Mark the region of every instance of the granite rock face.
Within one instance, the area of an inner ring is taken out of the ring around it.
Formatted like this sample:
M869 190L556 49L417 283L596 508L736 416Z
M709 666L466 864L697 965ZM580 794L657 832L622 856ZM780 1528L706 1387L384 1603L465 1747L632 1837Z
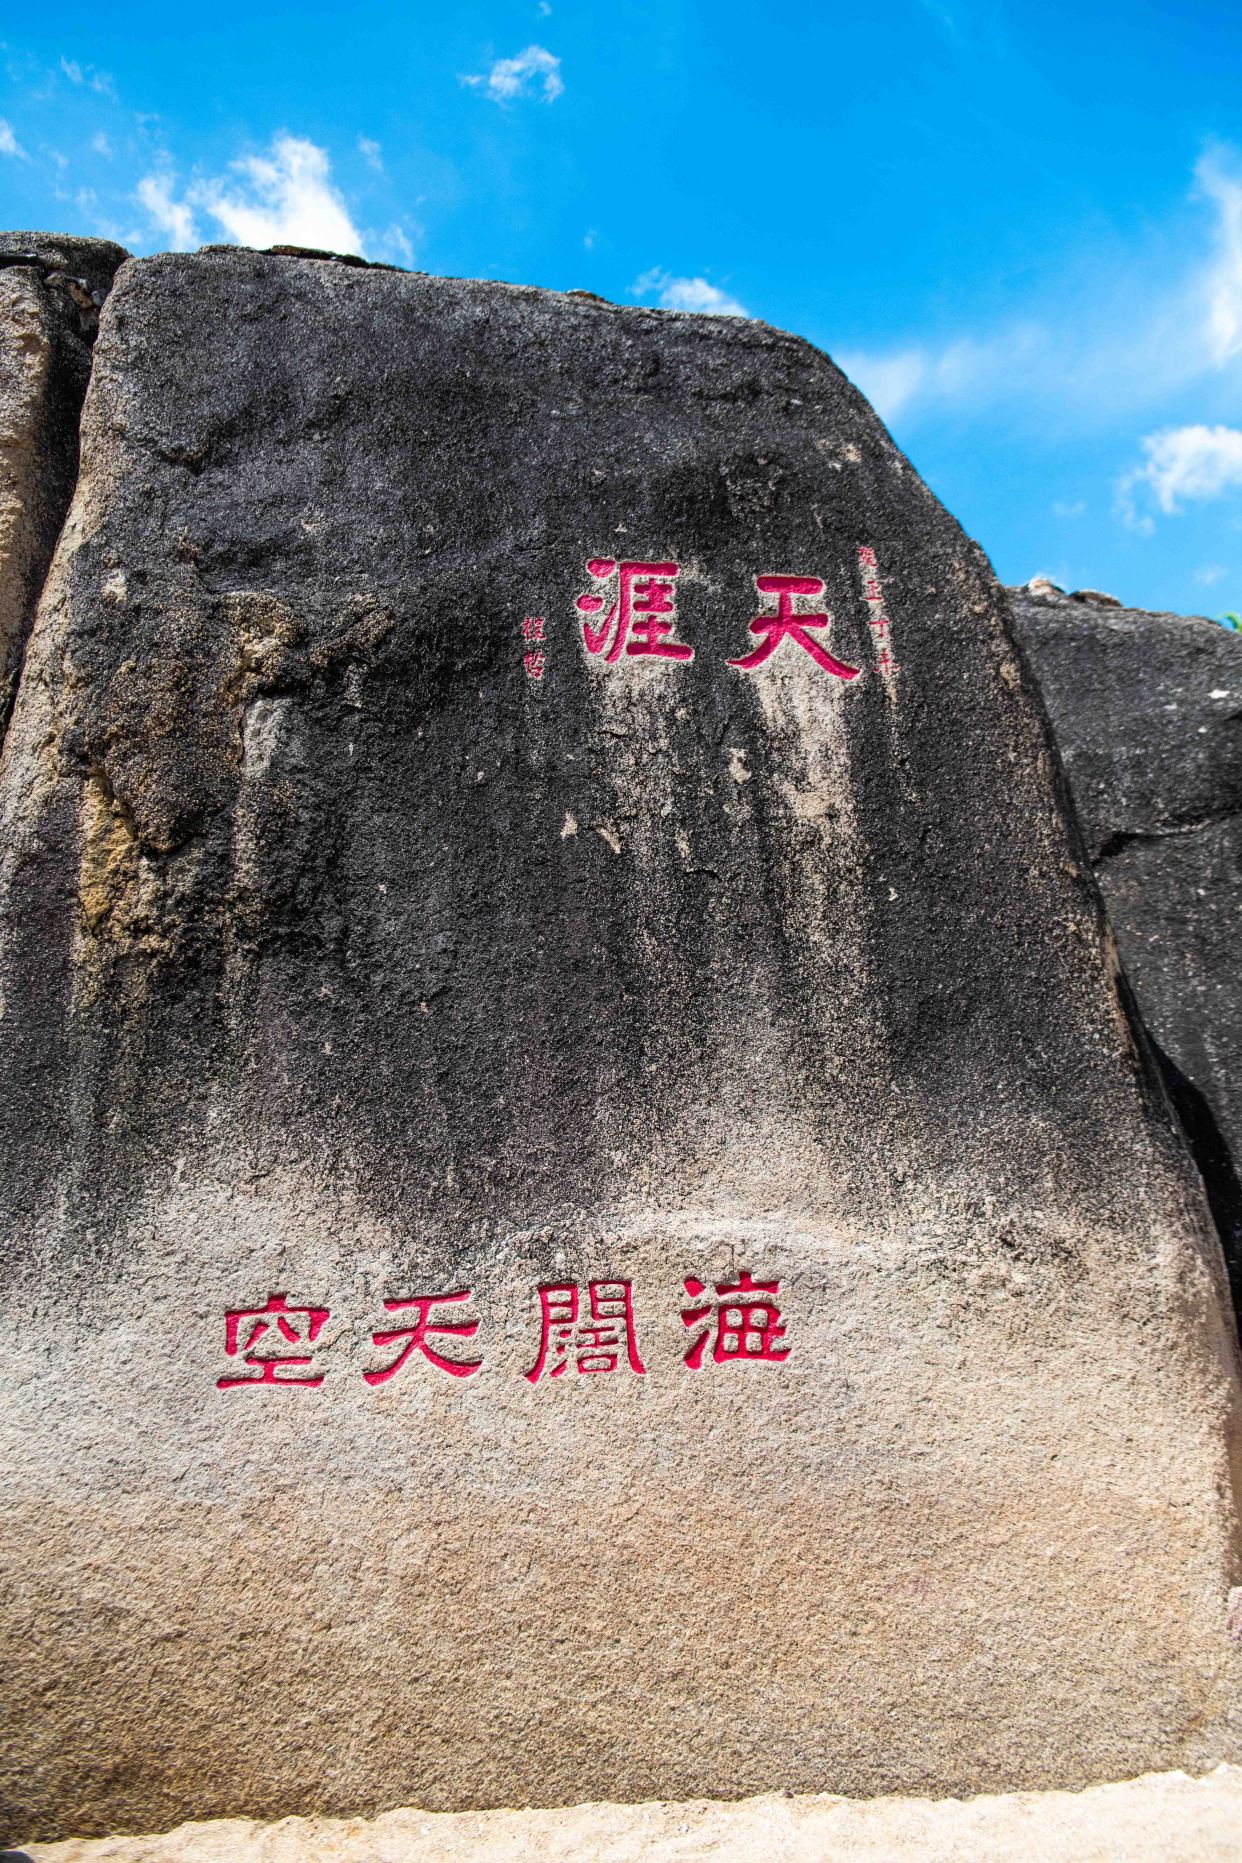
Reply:
M1100 606L1054 593L1033 597L1020 589L1011 593L1018 635L1041 685L1091 858L1145 1024L1160 1050L1171 1093L1186 1126L1224 1245L1237 1309L1242 1309L1242 1068L1242 640L1207 620Z
M7 1286L4 1319L9 1827L25 1840L210 1817L806 1791L953 1791L1075 1784L1161 1765L1202 1769L1233 1752L1236 1366L1217 1240L1153 1063L1131 1018L998 585L829 360L765 326L231 250L130 263L106 304L86 403L79 483L42 600L0 769L0 1147Z
M26 233L0 235L0 742L8 720L21 661L34 610L73 491L77 469L79 417L90 373L90 354L101 308L115 272L129 254L109 242Z

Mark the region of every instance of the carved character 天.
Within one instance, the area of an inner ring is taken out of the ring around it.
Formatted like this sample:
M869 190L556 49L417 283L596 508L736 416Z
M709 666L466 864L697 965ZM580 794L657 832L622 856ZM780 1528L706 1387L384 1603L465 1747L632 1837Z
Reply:
M832 617L827 611L801 612L795 609L795 598L822 598L825 592L824 580L812 577L774 574L755 576L755 586L760 595L776 595L777 612L756 616L750 623L749 631L760 638L760 644L746 655L728 660L730 664L745 672L753 671L768 660L786 638L805 650L820 667L847 683L857 677L860 669L836 659L809 631L827 629Z
M376 1347L383 1348L404 1340L404 1347L386 1367L369 1370L363 1373L366 1382L373 1386L386 1382L402 1367L414 1352L419 1352L435 1367L453 1377L463 1378L471 1376L481 1367L483 1360L457 1360L444 1356L427 1343L427 1334L472 1338L478 1329L479 1320L452 1322L431 1319L434 1307L470 1300L473 1296L472 1288L458 1291L384 1301L385 1310L393 1314L415 1308L417 1312L411 1325L380 1330L373 1333L372 1340Z

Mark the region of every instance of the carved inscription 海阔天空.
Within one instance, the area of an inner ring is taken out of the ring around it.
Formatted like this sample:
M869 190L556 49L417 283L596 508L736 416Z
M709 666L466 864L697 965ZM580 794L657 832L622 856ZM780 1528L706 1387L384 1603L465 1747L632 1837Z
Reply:
M648 1375L638 1342L632 1281L616 1278L577 1283L540 1283L540 1338L536 1357L523 1375L531 1384L564 1376L571 1366L581 1375L605 1375L625 1368L636 1376ZM682 1358L685 1369L701 1370L710 1344L712 1363L781 1363L790 1356L790 1347L777 1345L786 1332L779 1303L780 1280L759 1281L743 1268L735 1281L716 1282L711 1295L699 1279L687 1276L683 1284L692 1304L680 1311L680 1320L692 1335ZM317 1343L331 1315L329 1307L290 1304L287 1294L273 1293L261 1307L229 1309L225 1316L225 1353L249 1369L216 1379L221 1391L247 1385L319 1387L326 1373L314 1370ZM361 1371L364 1382L373 1387L388 1382L416 1353L437 1370L456 1378L467 1378L482 1368L486 1357L454 1358L430 1343L428 1337L474 1339L481 1321L436 1312L474 1299L473 1288L383 1300L386 1314L408 1316L410 1323L377 1328L371 1335L371 1345L382 1352L401 1347L387 1362Z

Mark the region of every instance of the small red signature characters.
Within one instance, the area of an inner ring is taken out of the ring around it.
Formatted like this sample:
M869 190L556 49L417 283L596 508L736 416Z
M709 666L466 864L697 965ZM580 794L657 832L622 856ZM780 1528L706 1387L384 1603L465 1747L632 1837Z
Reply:
M467 1378L479 1370L484 1360L457 1360L444 1356L427 1343L427 1334L472 1338L478 1329L479 1320L450 1322L431 1318L433 1308L470 1300L474 1294L472 1288L453 1292L384 1301L385 1310L394 1313L417 1309L412 1325L373 1332L372 1339L374 1346L383 1348L404 1340L405 1344L392 1362L385 1367L363 1372L364 1379L371 1386L382 1384L392 1377L415 1351L419 1352L435 1367L453 1377Z
M312 1348L330 1315L329 1308L289 1306L286 1294L272 1294L264 1308L227 1310L225 1348L227 1356L238 1357L255 1373L217 1379L217 1387L223 1390L240 1385L272 1385L317 1386L323 1384L324 1374L300 1375L295 1371L281 1369L308 1366L314 1362L313 1350L299 1356L279 1349L281 1340L290 1345ZM262 1358L251 1354L261 1339L274 1332L268 1351Z
M883 593L878 577L878 566L875 550L869 546L859 546L858 559L864 599L869 611L869 626L875 635L878 647L877 664L880 670L887 675L899 669L891 654L891 622L885 610Z
M847 682L857 677L860 670L835 658L808 630L827 629L832 618L827 611L800 612L795 609L795 598L823 598L826 583L820 578L786 575L761 575L754 578L757 591L762 595L776 595L777 612L757 616L750 623L749 631L760 638L760 644L745 656L729 660L729 664L749 673L770 658L787 637L803 649L826 671Z
M522 625L522 633L529 650L523 655L523 662L528 678L532 681L542 681L546 665L546 654L543 650L545 619L540 616L525 616Z
M780 1290L780 1281L754 1282L748 1270L742 1269L738 1282L715 1284L716 1300L682 1310L681 1320L688 1329L706 1323L685 1354L685 1365L694 1371L700 1368L715 1323L715 1338L712 1356L716 1362L780 1362L790 1357L790 1348L777 1347L786 1330L776 1298ZM684 1281L686 1293L696 1302L705 1292L704 1284L692 1276Z
M655 656L689 663L695 657L692 646L668 638L676 625L676 581L681 569L676 562L646 562L591 559L585 567L597 583L606 584L617 576L616 594L597 626L588 618L604 611L609 597L597 589L577 596L575 605L582 618L584 643L591 655L605 654L606 663L613 664L625 653L631 656Z
M591 1281L588 1286L590 1320L579 1324L580 1290L576 1284L544 1284L539 1287L542 1323L541 1343L535 1364L523 1375L534 1385L545 1375L555 1379L565 1374L572 1351L579 1374L604 1374L617 1371L623 1345L631 1372L645 1376L645 1367L640 1356L634 1324L631 1281Z

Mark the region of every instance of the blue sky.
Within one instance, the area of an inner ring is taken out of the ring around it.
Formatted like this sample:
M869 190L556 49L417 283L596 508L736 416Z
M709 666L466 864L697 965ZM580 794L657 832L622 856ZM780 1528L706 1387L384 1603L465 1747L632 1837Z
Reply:
M338 246L433 272L491 277L679 308L730 308L802 333L834 355L875 401L905 451L1010 582L1044 572L1068 587L1099 586L1135 604L1214 614L1242 607L1242 11L1237 1L877 0L856 4L523 0L442 6L168 6L62 2L42 16L14 9L0 53L0 223L110 235L139 253L231 239Z

